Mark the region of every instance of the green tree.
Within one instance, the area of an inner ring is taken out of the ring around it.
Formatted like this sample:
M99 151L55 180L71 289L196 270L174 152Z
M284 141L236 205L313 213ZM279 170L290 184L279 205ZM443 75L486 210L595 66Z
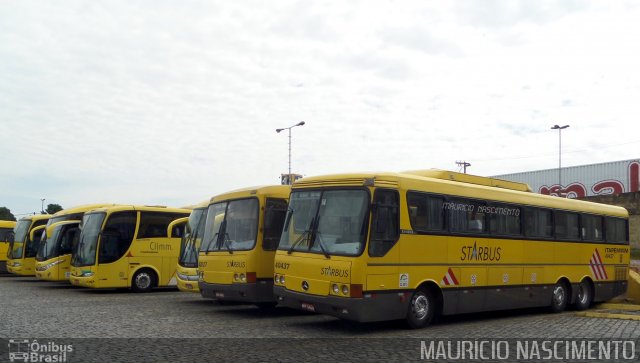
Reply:
M49 214L53 214L59 211L63 210L63 208L58 204L48 204L46 210L45 208L45 212Z
M15 216L11 213L10 209L9 209L5 207L0 207L0 220L3 220L16 221L16 220Z

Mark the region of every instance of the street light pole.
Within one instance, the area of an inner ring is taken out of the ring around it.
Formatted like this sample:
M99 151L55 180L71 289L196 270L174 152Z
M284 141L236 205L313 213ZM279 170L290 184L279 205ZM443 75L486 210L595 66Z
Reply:
M43 198L41 198L41 213L44 214L44 203L45 199Z
M561 144L562 146L561 137L561 131L567 128L571 125L558 126L557 124L550 128L553 130L557 129L559 133L559 161L558 174L559 190L559 194L561 194L562 190L561 168Z
M282 128L276 129L276 132L279 133L284 130L288 130L288 171L289 179L291 176L291 130L293 127L306 125L305 124L304 120L300 122L287 128Z

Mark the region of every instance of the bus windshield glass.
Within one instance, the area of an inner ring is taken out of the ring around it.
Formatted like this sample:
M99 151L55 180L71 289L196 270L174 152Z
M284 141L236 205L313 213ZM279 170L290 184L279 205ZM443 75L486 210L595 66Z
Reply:
M259 206L258 200L254 198L250 198L212 204L209 208L206 227L203 240L205 241L204 251L219 251L250 250L254 248L256 242L258 226Z
M353 256L360 255L364 249L367 227L367 220L369 201L369 195L367 191L358 189L340 190L333 189L322 191L293 191L291 195L288 214L279 245L279 249L293 251L308 251L330 255L348 255Z
M10 255L9 257L14 259L18 259L22 258L24 250L24 243L28 234L31 224L31 220L21 220L17 222L14 231L15 231L14 240L9 251Z
M80 226L81 230L80 238L73 256L72 263L75 266L90 266L95 264L96 258L98 239L106 213L90 213L84 215Z
M43 231L43 236L36 256L36 260L40 261L44 261L54 257L58 257L58 248L57 241L63 226L57 226L54 230L51 236L46 235Z
M204 208L200 209L194 209L190 216L186 227L186 231L181 246L181 252L179 260L180 265L186 267L197 267L197 256L201 241L204 234L204 227L207 209Z

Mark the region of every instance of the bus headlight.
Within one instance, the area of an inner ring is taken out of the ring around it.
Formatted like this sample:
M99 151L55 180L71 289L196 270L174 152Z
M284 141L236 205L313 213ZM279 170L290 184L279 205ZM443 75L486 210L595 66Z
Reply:
M240 279L242 282L246 282L246 275L243 273L240 274Z
M348 295L349 293L349 289L347 285L342 285L342 292L344 295Z
M280 275L280 279L279 280L280 284L284 285L285 283L285 277L284 275Z
M239 276L236 272L233 276L234 281L238 281L239 280Z
M332 290L334 294L339 294L339 289L338 284L334 284L336 283L332 284Z
M11 266L16 267L20 267L21 265L21 263L19 262L13 262L13 265Z
M90 271L83 271L80 277L89 277L94 276L94 272Z

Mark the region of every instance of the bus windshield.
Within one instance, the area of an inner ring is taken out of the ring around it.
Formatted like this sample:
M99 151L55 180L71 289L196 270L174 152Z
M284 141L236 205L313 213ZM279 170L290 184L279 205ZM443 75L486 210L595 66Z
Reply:
M330 255L347 255L356 256L362 253L365 243L369 202L369 196L366 190L353 189L345 190L334 189L321 191L293 191L291 195L288 214L278 249L292 251L308 251Z
M36 256L36 260L40 261L44 261L54 257L58 257L58 249L57 242L62 226L57 226L54 230L51 236L46 235L46 229L44 233Z
M90 266L95 264L96 258L98 239L106 213L91 213L89 214L85 214L80 225L81 231L80 238L73 255L72 264L74 266Z
M14 240L9 250L9 258L18 259L22 258L24 250L24 243L28 234L31 224L31 220L19 220L14 229Z
M254 248L256 242L258 226L259 206L258 200L254 198L250 198L212 204L209 208L203 239L205 243L202 248L203 251L215 251L226 250L230 252L236 250L250 250Z
M185 234L182 241L181 248L181 252L179 260L179 265L186 267L197 267L197 256L201 240L204 234L204 227L207 209L203 208L201 209L194 209L189 218L186 228Z

